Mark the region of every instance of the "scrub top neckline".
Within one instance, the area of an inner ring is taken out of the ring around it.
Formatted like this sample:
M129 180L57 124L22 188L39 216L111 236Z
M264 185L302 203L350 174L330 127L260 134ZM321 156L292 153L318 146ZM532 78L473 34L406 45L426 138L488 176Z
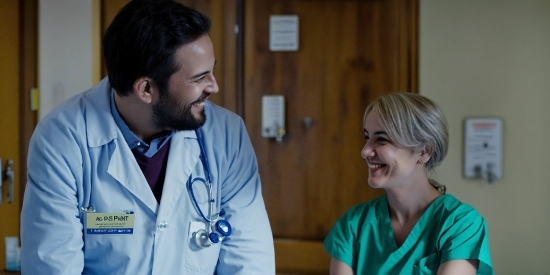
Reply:
M428 206L425 210L412 228L408 235L405 239L401 246L398 246L395 240L393 225L392 226L389 210L389 202L386 194L385 202L388 207L383 207L384 211L381 214L383 219L386 224L387 228L389 228L387 236L388 238L388 243L393 249L392 255L393 253L401 254L407 252L409 247L411 246L411 241L414 245L415 240L418 238L419 233L419 224L425 223L426 217L431 216L426 214L427 212L431 211L434 206L436 202L449 195L443 194L433 200Z

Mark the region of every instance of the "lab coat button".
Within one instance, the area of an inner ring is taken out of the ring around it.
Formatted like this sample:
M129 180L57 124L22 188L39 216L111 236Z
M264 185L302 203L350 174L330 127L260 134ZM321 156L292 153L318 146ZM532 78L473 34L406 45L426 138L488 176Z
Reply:
M165 221L164 221L158 225L158 229L161 231L165 230L168 226L168 223Z

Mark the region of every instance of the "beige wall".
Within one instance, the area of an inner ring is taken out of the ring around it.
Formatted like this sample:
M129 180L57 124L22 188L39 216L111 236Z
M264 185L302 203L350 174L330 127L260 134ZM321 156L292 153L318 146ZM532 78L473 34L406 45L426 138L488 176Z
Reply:
M446 114L449 123L451 139L450 150L443 164L437 168L435 178L447 185L449 193L474 206L485 216L489 226L491 251L496 274L550 274L550 146L548 142L550 133L550 0L457 0L453 1L431 0L421 0L420 11L420 92L438 102ZM504 126L503 141L503 179L492 184L479 180L463 179L463 127L464 119L471 116L497 116L502 118Z

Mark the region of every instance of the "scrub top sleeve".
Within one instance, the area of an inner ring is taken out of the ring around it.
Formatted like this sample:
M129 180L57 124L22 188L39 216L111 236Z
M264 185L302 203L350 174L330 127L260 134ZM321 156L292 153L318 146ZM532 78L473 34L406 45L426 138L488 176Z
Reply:
M353 249L356 241L355 237L357 234L354 220L350 214L353 210L350 210L339 218L328 234L324 241L324 245L325 249L330 256L344 263L353 268L356 266L353 256Z
M226 140L224 140L227 159L220 174L221 188L221 207L225 213L225 217L230 223L233 229L232 235L223 240L216 274L275 274L275 262L273 238L262 194L257 162L253 148L242 119L227 122L227 126L230 131Z
M487 226L485 220L474 209L457 218L452 225L442 234L440 239L441 251L441 263L452 260L473 259L479 260L479 265L477 274L493 274L492 264L490 254Z
M67 127L57 124L52 123L38 125L30 141L28 160L28 180L24 195L21 216L21 266L22 274L81 274L84 266L82 230L76 192L76 175L82 175L81 150L73 138Z

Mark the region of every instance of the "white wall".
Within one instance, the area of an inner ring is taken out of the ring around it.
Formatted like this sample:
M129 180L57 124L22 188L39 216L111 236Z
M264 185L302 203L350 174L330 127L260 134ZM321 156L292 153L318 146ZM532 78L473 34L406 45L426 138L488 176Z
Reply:
M94 0L79 1L71 0L39 0L39 47L38 74L40 94L40 104L39 117L41 118L59 104L71 96L93 87L94 68L97 58L93 59L94 47L93 34L93 10Z
M484 215L489 225L491 252L496 274L550 274L550 147L548 143L550 132L550 0L529 0L525 1L509 0L420 0L420 92L438 102L447 116L451 134L450 150L443 164L437 169L435 178L447 185L449 193L474 206ZM463 179L463 127L464 119L471 116L497 116L504 119L504 135L503 179L491 184L478 180Z

